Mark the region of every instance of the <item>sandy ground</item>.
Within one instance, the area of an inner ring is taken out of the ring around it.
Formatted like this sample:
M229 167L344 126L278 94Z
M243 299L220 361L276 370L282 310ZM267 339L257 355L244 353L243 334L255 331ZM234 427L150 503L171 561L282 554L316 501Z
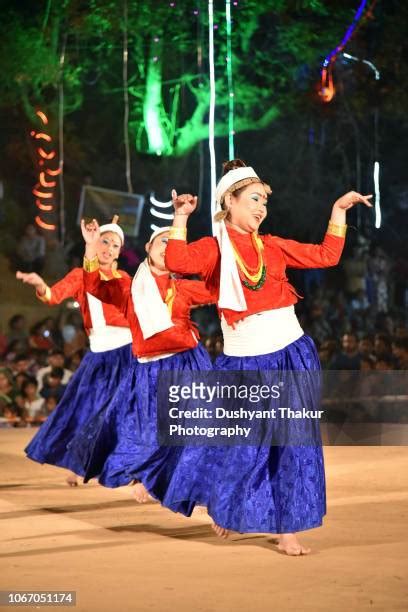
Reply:
M214 611L307 610L331 612L408 610L408 447L325 447L328 487L328 514L323 528L303 533L302 540L314 550L310 556L293 558L278 553L271 535L232 535L227 542L218 540L211 530L209 517L200 510L190 520L172 513L153 503L138 506L130 497L131 488L105 489L94 483L71 489L64 484L65 473L57 468L37 465L24 457L22 451L34 430L0 430L1 485L0 490L1 559L0 590L75 590L77 595L76 610L85 612L178 611L210 612Z

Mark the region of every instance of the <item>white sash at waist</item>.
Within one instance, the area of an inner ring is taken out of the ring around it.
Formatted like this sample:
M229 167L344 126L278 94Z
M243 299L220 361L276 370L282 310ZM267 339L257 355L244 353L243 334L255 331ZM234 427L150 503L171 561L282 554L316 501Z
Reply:
M126 327L112 326L107 325L98 327L95 329L91 329L89 337L91 351L97 353L116 349L126 345L132 343L132 337L130 329Z
M234 324L234 328L227 324L223 316L221 322L224 339L224 354L231 356L253 356L271 353L282 349L301 337L304 333L299 323L293 305L286 307L270 310L251 315Z

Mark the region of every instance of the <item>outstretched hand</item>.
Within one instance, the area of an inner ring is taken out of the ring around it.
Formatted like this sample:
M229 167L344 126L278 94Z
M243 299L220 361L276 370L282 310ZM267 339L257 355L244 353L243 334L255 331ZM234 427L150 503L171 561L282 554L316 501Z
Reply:
M363 195L359 193L354 191L350 191L341 197L335 202L334 206L342 210L347 210L351 208L360 202L365 204L366 206L371 207L374 205L369 201L372 195Z
M173 189L171 194L172 196L172 200L176 215L184 215L189 216L196 209L197 203L197 197L190 194L184 194L178 195L175 189Z
M38 274L34 273L27 273L19 271L17 271L16 274L16 278L22 281L27 284L31 285L37 288L40 288L46 285L44 281Z

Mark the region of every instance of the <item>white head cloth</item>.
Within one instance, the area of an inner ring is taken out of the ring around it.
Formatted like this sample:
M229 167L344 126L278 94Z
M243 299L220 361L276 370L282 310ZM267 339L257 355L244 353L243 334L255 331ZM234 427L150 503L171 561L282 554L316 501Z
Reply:
M231 243L224 220L218 222L214 222L214 234L218 242L221 254L220 290L218 304L219 307L238 311L246 311L247 307L238 270ZM215 215L222 210L221 205L222 198L227 191L236 183L247 178L255 178L260 180L252 167L241 167L229 171L220 180L216 189L216 202Z
M151 272L147 257L140 265L133 279L131 290L134 309L139 321L144 339L146 339L173 326L169 311L160 294L156 281ZM163 227L154 231L149 240L149 244L159 235L170 230L170 227Z
M101 234L108 232L112 232L117 234L120 238L123 247L124 241L124 233L121 227L116 223L111 223L107 224L101 225L99 229Z

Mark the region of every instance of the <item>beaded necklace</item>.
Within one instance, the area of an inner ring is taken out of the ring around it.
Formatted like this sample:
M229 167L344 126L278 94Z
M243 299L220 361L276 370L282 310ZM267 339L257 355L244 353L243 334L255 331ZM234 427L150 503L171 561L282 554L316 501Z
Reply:
M249 289L255 291L259 290L264 284L266 279L266 265L264 264L262 252L263 250L263 243L255 231L251 235L252 243L257 253L258 260L255 268L251 268L246 265L231 239L231 242L234 254L239 270L242 284ZM246 277L246 279L242 277Z

